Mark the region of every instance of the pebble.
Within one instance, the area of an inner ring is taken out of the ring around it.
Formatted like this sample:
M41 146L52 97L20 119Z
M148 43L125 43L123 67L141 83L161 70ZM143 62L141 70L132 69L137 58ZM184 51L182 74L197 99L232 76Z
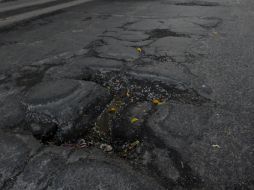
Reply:
M113 148L111 145L105 144L101 144L100 146L100 150L101 149L105 152L110 152L114 149Z

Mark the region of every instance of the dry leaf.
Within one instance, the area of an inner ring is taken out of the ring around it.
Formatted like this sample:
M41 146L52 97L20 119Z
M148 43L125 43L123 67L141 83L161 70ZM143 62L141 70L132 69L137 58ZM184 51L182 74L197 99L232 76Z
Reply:
M154 105L159 105L161 103L160 100L156 99L153 99L152 102Z
M142 51L142 49L140 48L136 48L136 49L140 54Z
M133 117L135 118L131 118L131 123L135 123L140 119Z
M134 148L141 143L139 142L141 141L137 140L136 141L130 144L129 145L128 149L130 150Z
M160 105L164 103L165 102L160 101L162 100L157 99L153 99L152 102L154 105Z
M113 107L109 109L108 112L111 113L115 113L116 112L116 108Z

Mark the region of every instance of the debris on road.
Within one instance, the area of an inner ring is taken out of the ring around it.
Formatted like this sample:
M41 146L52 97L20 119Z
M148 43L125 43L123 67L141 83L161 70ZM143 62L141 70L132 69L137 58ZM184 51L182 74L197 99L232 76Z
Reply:
M135 117L133 118L131 118L131 123L135 123L139 121L139 119Z
M116 108L112 107L107 111L110 113L115 113L116 112Z
M100 150L101 149L105 152L110 152L114 149L113 148L111 145L105 144L101 144L100 146Z
M136 48L137 52L140 53L142 52L142 49L140 48Z
M212 147L215 148L221 148L220 145L216 144L213 144Z

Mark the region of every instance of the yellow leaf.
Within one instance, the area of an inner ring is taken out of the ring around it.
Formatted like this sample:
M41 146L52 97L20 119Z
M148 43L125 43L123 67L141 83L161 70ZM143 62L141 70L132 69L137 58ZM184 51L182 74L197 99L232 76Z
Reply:
M160 100L156 99L153 99L152 102L154 105L159 105L161 103Z
M133 117L135 118L131 118L131 123L135 123L140 119Z
M140 54L142 51L142 49L140 48L136 48L136 49Z
M117 112L116 111L116 108L113 107L109 109L108 112L113 113Z

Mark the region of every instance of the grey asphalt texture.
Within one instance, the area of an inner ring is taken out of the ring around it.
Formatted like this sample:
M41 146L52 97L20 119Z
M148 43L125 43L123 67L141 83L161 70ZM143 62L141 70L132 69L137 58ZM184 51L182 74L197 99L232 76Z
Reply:
M254 2L249 0L100 0L96 0L17 25L7 30L0 30L0 189L98 189L102 190L123 189L166 189L181 190L185 189L222 190L254 190L254 34Z

